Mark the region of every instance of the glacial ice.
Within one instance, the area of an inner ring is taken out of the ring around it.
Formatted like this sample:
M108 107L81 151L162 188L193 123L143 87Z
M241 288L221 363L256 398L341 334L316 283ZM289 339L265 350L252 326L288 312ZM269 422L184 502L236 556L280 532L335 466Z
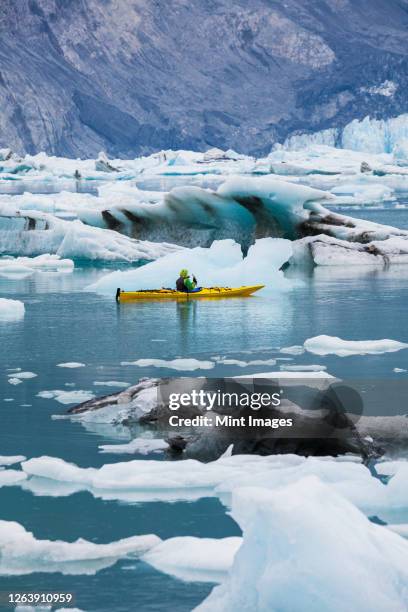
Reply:
M34 257L6 257L0 258L0 276L10 278L18 278L30 276L37 271L47 271L72 272L74 268L74 262L69 259L62 259L56 255L45 254Z
M124 558L138 558L160 542L160 538L154 535L134 536L113 542L109 544L96 544L87 540L79 539L73 542L38 540L19 523L7 521L0 521L0 575L6 576L17 575L25 575L37 572L59 572L66 575L92 575Z
M23 319L25 314L25 307L23 302L16 300L8 299L4 298L0 298L0 323L2 322L17 321Z
M0 456L0 466L7 466L16 464L26 460L26 457L22 455L18 455L14 456Z
M91 391L85 390L76 390L72 391L60 390L46 390L44 391L40 391L36 396L45 399L54 399L58 402L65 405L84 402L94 398L95 394Z
M158 570L174 576L184 581L193 582L221 582L226 579L228 571L232 565L234 557L242 542L242 537L229 537L218 539L187 537L176 537L168 539L155 546L142 556L142 560L151 565Z
M52 215L40 212L32 211L21 212L17 210L8 209L0 212L0 253L13 254L30 257L42 254L53 254L66 259L87 259L95 261L112 261L129 263L139 261L150 261L169 253L180 251L180 247L165 243L155 243L147 241L135 240L112 230L86 225L78 219L71 221L59 219Z
M367 116L362 120L354 120L341 129L333 129L311 134L301 134L289 138L284 146L290 149L303 149L317 144L321 145L336 146L342 149L346 149L374 154L389 153L397 152L397 160L399 151L408 138L408 114L403 114L396 117L384 120L378 120Z
M165 440L157 438L151 438L142 437L131 440L128 444L104 445L100 445L99 448L101 453L120 454L139 454L146 455L150 453L160 452L168 448L168 444Z
M0 488L3 486L13 486L18 484L22 481L27 479L27 475L23 472L19 470L11 469L6 469L0 468Z
M394 340L385 339L381 340L353 341L344 340L340 338L330 336L322 335L306 340L303 347L309 352L319 355L324 355L333 354L343 357L353 355L380 354L391 352L396 352L400 350L408 348L408 344Z
M234 490L243 486L258 486L274 489L285 484L298 482L302 477L313 475L328 483L338 492L368 514L386 515L389 509L407 508L408 504L408 492L406 486L408 466L400 466L387 485L372 477L370 470L355 458L306 458L295 455L258 456L254 455L231 455L206 464L192 459L175 462L148 460L134 460L103 465L99 468L82 468L58 458L48 457L34 458L22 463L22 469L30 478L24 487L40 495L45 482L52 486L53 494L59 496L67 486L70 493L82 490L90 491L96 498L122 500L127 502L194 500L202 497L217 496L227 505Z
M200 360L193 358L179 358L171 360L157 359L139 359L135 361L125 361L121 362L122 366L150 367L170 369L180 371L194 371L200 369L208 370L214 367L214 362L206 360Z
M22 380L34 378L38 376L37 374L29 371L25 371L23 372L19 372L9 373L8 376L11 377Z
M61 363L57 364L57 367L64 368L73 369L85 367L85 364L80 362L63 362L65 363Z
M215 241L209 249L200 247L170 254L135 270L113 272L107 275L92 285L87 289L101 293L113 294L118 287L124 290L147 289L165 287L173 287L181 269L186 267L197 276L200 286L230 286L253 285L256 278L256 284L263 284L270 287L273 283L273 290L288 288L292 284L284 278L283 274L279 269L291 255L291 244L288 240L268 238L258 240L251 246L246 257L243 257L240 245L231 240Z
M129 382L111 380L109 381L94 381L93 384L95 386L111 387L124 388L131 386Z
M232 515L244 531L243 542L236 554L229 574L224 583L215 588L205 601L194 610L198 612L215 612L289 610L296 612L309 609L318 612L341 612L345 610L369 610L373 612L388 610L404 610L408 596L408 543L398 535L381 526L371 523L361 512L329 486L325 485L315 477L306 477L295 484L289 484L273 491L252 487L240 489L234 492L232 502Z

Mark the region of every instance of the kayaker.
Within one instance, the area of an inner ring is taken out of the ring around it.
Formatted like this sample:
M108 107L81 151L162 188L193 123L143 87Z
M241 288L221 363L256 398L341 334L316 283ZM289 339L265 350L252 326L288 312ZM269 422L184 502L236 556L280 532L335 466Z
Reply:
M187 268L180 271L180 275L176 282L176 287L177 291L186 292L190 292L195 290L197 286L197 280L194 274L191 281Z

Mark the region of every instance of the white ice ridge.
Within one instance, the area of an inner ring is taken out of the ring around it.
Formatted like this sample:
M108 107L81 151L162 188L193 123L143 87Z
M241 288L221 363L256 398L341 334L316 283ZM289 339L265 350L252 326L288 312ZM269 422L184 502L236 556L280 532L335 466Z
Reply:
M304 348L309 352L322 356L332 354L343 357L347 356L373 354L375 355L390 352L396 352L400 350L408 348L408 344L394 340L386 339L379 340L351 341L335 337L325 335L321 335L309 339L304 342Z
M167 255L154 262L133 270L112 272L104 277L86 289L102 293L112 294L119 287L124 290L147 289L165 287L173 287L181 269L188 267L189 271L197 276L200 285L209 287L214 286L235 286L259 284L263 284L274 290L283 290L292 286L290 281L286 280L280 270L281 266L288 260L292 252L290 241L281 239L265 238L256 241L250 248L246 257L243 256L240 245L232 240L215 241L210 248L198 247Z
M16 254L29 257L44 254L55 254L61 258L82 259L97 261L132 262L153 260L166 254L177 251L181 248L164 242L158 243L133 239L112 230L86 225L79 220L68 221L60 219L50 214L34 211L21 211L10 206L6 207L0 205L0 253Z
M232 491L241 486L259 486L274 489L285 484L298 482L303 476L315 475L330 485L357 506L368 513L378 513L383 516L389 509L408 508L408 491L406 485L408 474L408 464L399 466L387 485L372 476L369 470L355 458L346 457L341 459L304 457L293 455L277 455L264 457L253 455L232 455L207 464L192 459L176 462L148 460L134 460L103 465L99 468L82 468L58 458L48 457L34 458L22 463L22 469L29 479L23 486L35 494L59 496L69 495L77 491L88 490L97 498L134 502L143 501L159 501L194 500L202 497L217 496L228 505Z
M79 539L73 542L55 541L36 539L33 534L25 530L23 526L16 522L0 521L0 575L6 576L31 574L37 572L58 572L68 575L77 575L81 574L92 575L100 570L116 563L119 559L130 558L138 558L160 542L160 538L154 535L135 536L116 541L108 544L97 544L83 539Z
M227 578L227 573L232 565L234 557L242 542L242 537L229 537L218 539L187 537L176 537L163 541L143 555L142 560L148 563L158 570L188 582L221 582Z
M196 608L197 612L231 612L242 610L265 612L272 610L299 612L306 610L341 612L345 610L369 610L373 612L388 610L405 611L408 594L408 542L386 528L372 523L355 507L330 487L313 477L307 477L272 491L254 487L243 488L234 492L232 502L232 515L243 530L243 542L236 554L228 577L220 586L216 587L204 602Z
M5 298L0 298L0 323L2 322L17 321L23 319L25 314L25 308L24 303L18 300L7 299Z

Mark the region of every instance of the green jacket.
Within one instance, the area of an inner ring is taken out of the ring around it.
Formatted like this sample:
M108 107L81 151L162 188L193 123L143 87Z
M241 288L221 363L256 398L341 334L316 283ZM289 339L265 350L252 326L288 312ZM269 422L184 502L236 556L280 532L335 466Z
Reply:
M196 288L196 283L193 281L188 277L186 278L184 278L184 284L186 288L190 291Z

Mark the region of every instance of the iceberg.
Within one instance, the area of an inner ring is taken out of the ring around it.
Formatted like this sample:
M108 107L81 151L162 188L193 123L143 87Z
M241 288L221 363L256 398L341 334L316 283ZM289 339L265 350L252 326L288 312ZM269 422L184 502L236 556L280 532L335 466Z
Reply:
M125 361L121 362L122 366L150 367L171 369L178 371L193 371L201 369L207 370L213 368L215 364L213 361L204 360L200 360L193 358L180 358L171 360L157 359L141 359L131 362Z
M178 276L179 270L187 266L198 278L200 285L205 286L237 286L254 284L254 278L258 284L264 284L268 287L273 283L274 291L278 289L284 290L291 286L291 282L285 279L279 268L288 260L292 252L291 243L287 240L274 238L265 238L259 240L249 248L246 258L242 255L241 246L232 240L215 241L210 248L199 247L169 254L155 261L135 270L113 272L103 277L86 289L100 293L113 294L119 286L123 290L147 289L154 287L173 287Z
M145 455L152 453L160 452L168 449L168 444L165 440L157 438L136 438L127 444L105 445L100 445L99 449L101 453L120 454L140 454Z
M24 278L33 274L38 271L72 272L74 268L74 262L70 259L62 259L57 255L44 254L36 257L4 257L0 258L0 276L8 278Z
M37 212L10 211L0 213L0 253L21 255L29 257L42 254L53 254L66 259L86 259L96 261L110 261L130 263L141 261L150 261L169 253L181 250L178 246L165 243L156 243L132 239L115 231L86 225L79 220L66 221L49 214Z
M400 350L408 348L408 344L394 340L385 339L381 340L353 341L344 340L340 338L323 335L306 340L303 347L309 352L319 355L324 355L333 354L342 357L354 355L361 355L372 354L376 355L391 352L396 352Z
M43 540L38 540L19 523L7 521L0 521L0 576L25 575L38 572L61 573L67 575L94 575L99 571L116 563L119 559L132 558L138 558L160 542L160 538L154 535L134 536L113 542L109 544L97 544L81 539L71 542Z
M72 391L60 390L51 390L49 391L40 391L36 396L45 399L54 399L58 402L65 405L81 402L89 401L91 399L95 397L94 393L90 391L86 390L76 390Z
M372 523L355 507L330 487L315 477L308 477L273 491L252 487L235 490L232 501L232 516L243 529L243 543L235 555L231 569L225 582L214 589L205 601L194 610L198 612L232 612L236 610L266 612L272 610L299 612L310 609L321 612L341 612L346 609L379 612L386 610L404 610L408 595L408 543L398 535L383 527Z

